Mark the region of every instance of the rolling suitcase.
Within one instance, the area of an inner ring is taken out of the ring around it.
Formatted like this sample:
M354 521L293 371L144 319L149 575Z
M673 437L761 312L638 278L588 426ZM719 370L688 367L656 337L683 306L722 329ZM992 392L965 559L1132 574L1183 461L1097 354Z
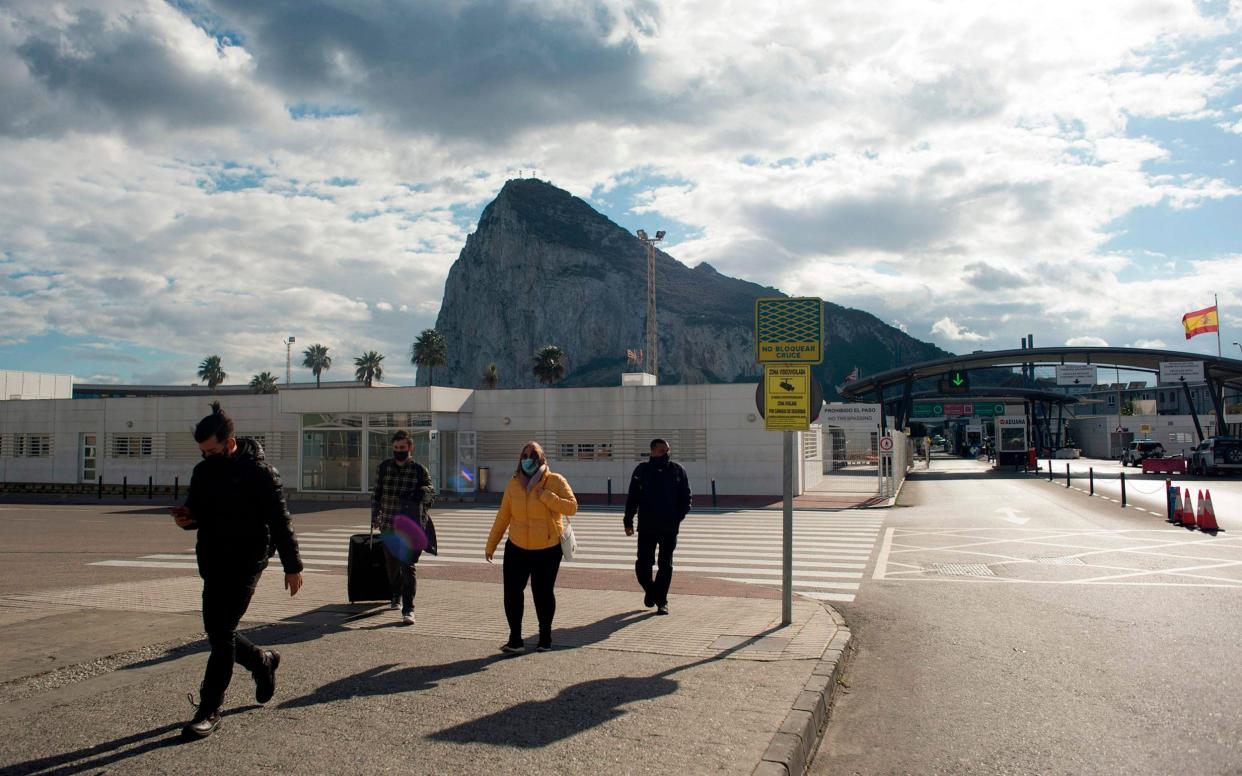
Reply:
M373 534L355 534L350 536L347 566L347 591L348 599L351 603L359 601L387 601L391 600L384 550L381 541Z

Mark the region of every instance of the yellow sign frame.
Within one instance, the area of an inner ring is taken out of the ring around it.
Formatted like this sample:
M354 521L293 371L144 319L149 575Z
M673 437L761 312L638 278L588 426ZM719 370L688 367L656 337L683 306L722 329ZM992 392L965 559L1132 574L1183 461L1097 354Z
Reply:
M779 363L821 364L823 360L824 318L823 301L816 297L763 297L755 299L755 324L756 362L762 364Z
M810 364L769 364L764 367L764 410L765 430L794 431L809 431L811 421L812 377Z

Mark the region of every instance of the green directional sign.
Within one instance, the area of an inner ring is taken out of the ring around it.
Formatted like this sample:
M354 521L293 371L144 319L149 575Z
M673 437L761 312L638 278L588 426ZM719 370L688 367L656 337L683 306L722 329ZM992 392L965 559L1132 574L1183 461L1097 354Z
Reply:
M964 370L955 370L941 377L938 384L938 389L940 393L949 394L964 394L970 392L970 386L968 373Z
M973 414L977 416L990 417L1001 416L1005 415L1005 405L1002 403L980 403L976 402L973 406L974 410Z

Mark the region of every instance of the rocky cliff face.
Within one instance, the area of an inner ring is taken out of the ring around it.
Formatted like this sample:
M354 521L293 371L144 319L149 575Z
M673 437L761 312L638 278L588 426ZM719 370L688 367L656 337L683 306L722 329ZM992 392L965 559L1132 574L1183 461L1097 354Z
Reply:
M488 363L496 363L501 388L538 387L532 368L535 352L544 345L560 346L568 358L564 386L617 386L626 367L626 350L645 347L646 249L637 238L568 193L539 180L510 180L486 210L449 273L436 327L447 341L448 364L435 370L436 385L477 388ZM761 372L754 360L754 298L782 294L777 290L722 275L704 263L692 269L659 251L657 255L657 314L659 326L659 376L660 384L753 381ZM899 365L948 356L947 352L913 338L866 313L826 302L826 360L817 370L827 394L856 365L867 375ZM426 374L420 369L417 384L426 385Z

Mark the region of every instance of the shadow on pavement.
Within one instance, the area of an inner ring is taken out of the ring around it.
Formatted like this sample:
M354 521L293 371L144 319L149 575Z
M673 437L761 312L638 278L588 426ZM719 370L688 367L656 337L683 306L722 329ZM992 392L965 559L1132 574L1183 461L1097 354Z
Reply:
M729 655L759 641L781 628L773 627L715 655L683 665L673 667L650 677L618 677L590 680L564 688L556 697L548 700L524 702L474 720L444 729L428 736L433 740L464 744L479 743L528 748L539 748L572 736L621 716L625 711L621 707L635 702L670 695L681 686L671 675L725 659Z
M3 772L17 774L39 774L43 776L89 772L107 772L107 766L159 749L189 743L181 734L182 727L192 718L192 713L186 713L186 719L70 752L34 759L4 766ZM253 704L222 712L225 717L262 707Z

